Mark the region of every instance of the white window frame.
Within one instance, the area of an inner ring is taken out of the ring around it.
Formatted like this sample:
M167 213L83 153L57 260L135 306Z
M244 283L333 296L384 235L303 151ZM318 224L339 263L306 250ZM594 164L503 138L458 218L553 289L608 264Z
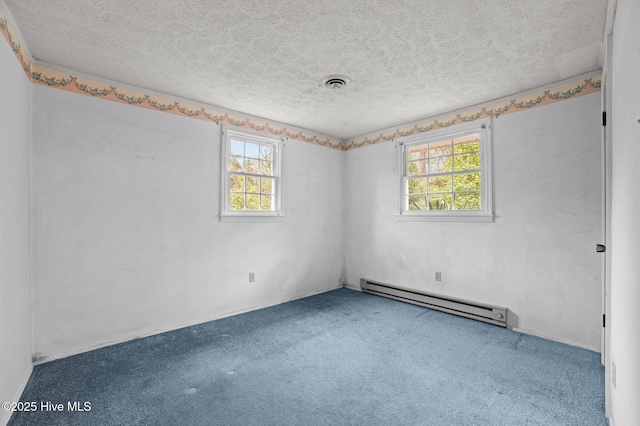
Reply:
M465 222L494 222L493 208L492 179L492 158L491 137L492 119L488 118L461 124L417 135L408 136L397 140L399 150L398 161L398 172L399 182L397 194L397 207L396 216L398 220L417 221L442 221ZM410 147L441 140L463 136L476 133L480 133L480 149L481 163L480 167L481 179L481 210L409 210L407 200L408 181L407 158L407 152Z
M221 200L220 204L221 208L220 217L220 222L265 221L280 221L284 220L283 205L282 162L282 154L284 146L284 142L282 138L236 128L234 128L222 126L221 147ZM273 188L274 194L273 207L273 211L244 211L231 210L230 195L230 177L232 173L229 166L230 160L230 142L232 138L241 140L245 142L265 144L272 146L273 150L273 175L274 183Z

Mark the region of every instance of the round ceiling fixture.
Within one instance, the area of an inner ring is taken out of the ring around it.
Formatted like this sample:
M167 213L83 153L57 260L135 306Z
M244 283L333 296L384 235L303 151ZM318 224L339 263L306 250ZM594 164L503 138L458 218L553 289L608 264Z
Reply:
M322 84L328 88L333 89L341 89L347 86L350 81L348 77L341 75L330 75L323 79Z

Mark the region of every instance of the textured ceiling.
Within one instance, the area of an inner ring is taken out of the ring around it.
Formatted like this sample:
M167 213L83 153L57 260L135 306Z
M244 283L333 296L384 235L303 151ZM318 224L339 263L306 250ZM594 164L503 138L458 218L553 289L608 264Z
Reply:
M600 57L608 0L317 0L309 3L297 0L104 0L4 0L35 60L105 79L245 113L345 139L535 88L600 68ZM335 91L322 87L321 80L329 74L344 74L352 80L347 88Z

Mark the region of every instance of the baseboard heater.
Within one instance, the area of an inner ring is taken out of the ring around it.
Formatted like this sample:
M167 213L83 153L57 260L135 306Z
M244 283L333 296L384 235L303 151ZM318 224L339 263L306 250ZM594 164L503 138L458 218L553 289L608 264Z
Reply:
M411 290L365 279L360 279L360 285L363 292L369 293L405 302L477 320L505 327L507 326L507 309L505 308L438 295Z

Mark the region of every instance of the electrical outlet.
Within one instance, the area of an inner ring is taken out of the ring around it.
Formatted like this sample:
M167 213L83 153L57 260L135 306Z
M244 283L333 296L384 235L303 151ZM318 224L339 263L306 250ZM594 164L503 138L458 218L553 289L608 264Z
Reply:
M615 361L612 360L612 366L611 377L612 383L614 388L616 388L616 366Z
M254 272L250 272L249 275L249 282L255 282L255 274Z
M441 272L437 271L435 273L435 281L442 281L442 276Z

